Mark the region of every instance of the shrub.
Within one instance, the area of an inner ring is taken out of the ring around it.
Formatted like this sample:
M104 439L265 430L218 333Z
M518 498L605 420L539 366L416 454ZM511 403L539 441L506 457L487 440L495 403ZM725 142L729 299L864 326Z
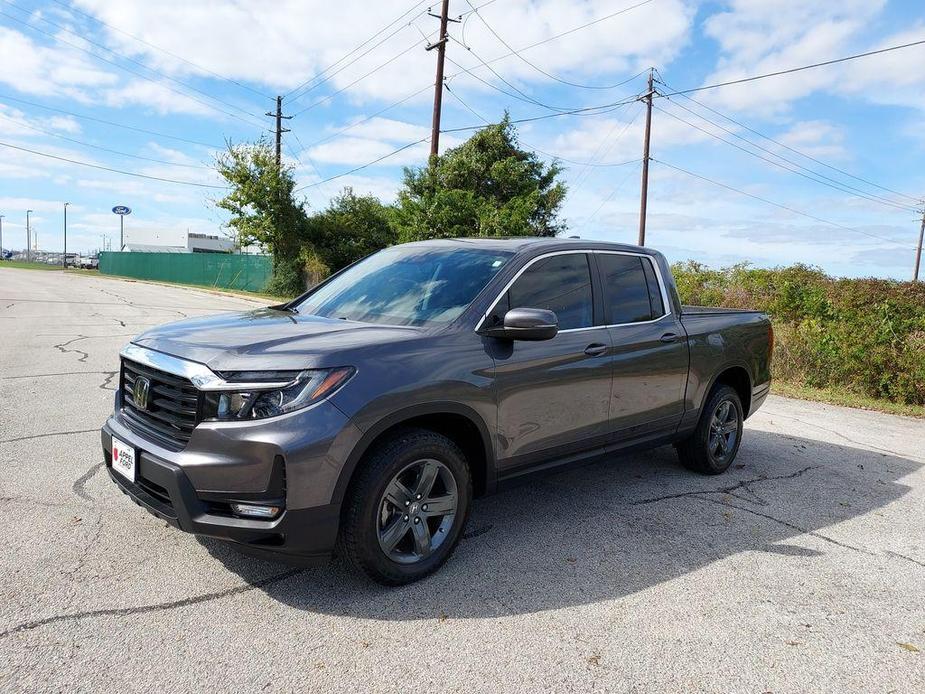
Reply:
M755 309L767 312L771 316L775 329L774 373L776 378L814 387L835 387L904 404L925 405L925 284L875 279L838 279L830 277L817 268L801 265L772 269L760 269L739 265L717 270L692 261L672 266L683 303Z

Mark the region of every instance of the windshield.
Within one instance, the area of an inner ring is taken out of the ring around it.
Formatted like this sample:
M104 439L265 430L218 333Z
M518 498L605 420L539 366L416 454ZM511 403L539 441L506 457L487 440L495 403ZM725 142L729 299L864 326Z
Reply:
M295 305L297 312L354 321L417 326L449 323L461 313L511 256L511 252L500 252L496 250L399 246L383 250L367 258L340 274Z

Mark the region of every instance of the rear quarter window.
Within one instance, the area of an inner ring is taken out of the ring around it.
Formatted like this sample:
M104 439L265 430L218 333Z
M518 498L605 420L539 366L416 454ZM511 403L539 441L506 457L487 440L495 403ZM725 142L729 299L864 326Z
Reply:
M605 323L609 325L625 324L656 319L665 314L664 305L655 271L649 258L633 255L602 253L596 255L600 271L605 301Z

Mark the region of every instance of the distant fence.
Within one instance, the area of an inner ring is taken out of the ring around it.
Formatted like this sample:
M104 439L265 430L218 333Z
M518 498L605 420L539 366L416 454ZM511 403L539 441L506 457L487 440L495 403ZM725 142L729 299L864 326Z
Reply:
M270 278L272 270L272 262L269 256L240 255L217 253L164 253L132 252L102 252L99 257L99 269L101 273L157 281L173 282L247 291L262 291Z

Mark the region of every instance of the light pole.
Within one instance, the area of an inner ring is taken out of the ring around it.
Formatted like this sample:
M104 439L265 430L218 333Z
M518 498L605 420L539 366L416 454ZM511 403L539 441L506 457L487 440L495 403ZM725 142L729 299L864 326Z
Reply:
M31 237L30 218L30 214L34 211L30 210L26 210L26 220L27 242L27 262L31 262L32 255L31 250Z
M64 224L63 228L64 234L64 242L63 265L63 269L67 269L67 208L70 203L66 201L63 206L64 216Z

